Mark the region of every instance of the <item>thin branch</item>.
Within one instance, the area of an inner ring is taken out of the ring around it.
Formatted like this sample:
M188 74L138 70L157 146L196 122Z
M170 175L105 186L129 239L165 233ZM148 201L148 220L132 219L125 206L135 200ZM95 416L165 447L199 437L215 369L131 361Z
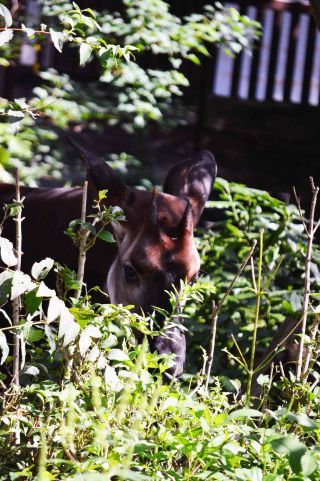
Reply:
M302 374L303 379L307 379L309 373L309 369L312 356L314 349L314 345L310 344L307 349L307 354L305 359L304 366ZM319 318L316 316L313 322L313 324L311 330L311 341L315 341L318 332L319 326Z
M206 382L205 386L207 392L208 389L208 385L212 367L214 356L215 341L216 335L217 322L219 313L226 299L229 295L233 288L235 283L242 273L249 261L253 253L257 243L256 239L253 243L249 253L231 282L227 290L218 304L213 306L211 317L212 322L211 324L211 328L209 345L207 359L206 357L203 370L206 376Z
M282 377L283 380L286 379L286 374L285 374L282 362L280 360L279 365L280 373Z
M248 373L248 380L246 394L246 405L249 406L250 402L251 390L254 371L254 365L256 349L257 336L259 316L260 314L260 307L262 291L261 290L262 273L263 257L263 234L264 232L262 228L260 231L259 246L259 255L258 268L256 288L256 300L255 313L253 334L251 348L251 352Z
M252 256L250 259L251 272L252 276L252 281L255 292L257 292L257 287L256 283L255 274L254 261Z
M213 302L211 330L210 335L209 350L206 361L206 367L204 371L205 375L206 375L205 390L208 391L209 380L213 362L215 346L216 334L218 316L215 310L215 303Z
M15 267L15 271L21 271L22 241L22 231L21 227L22 219L22 210L21 206L17 209L17 214L15 218L16 226L16 247L17 263ZM14 337L13 346L13 377L12 381L14 385L18 388L20 384L19 374L20 354L20 338L19 334L15 332L13 336ZM13 311L13 327L18 326L19 322L20 314L21 300L19 295L12 303ZM15 201L21 204L20 187L19 171L17 168L16 173L16 197Z
M320 219L319 219L316 224L313 230L313 234L315 235L315 234L318 229L320 225Z
M82 200L81 216L80 239L79 252L78 265L77 280L80 284L75 296L78 300L81 294L85 268L87 245L86 247L88 237L89 235L89 231L83 227L86 219L87 196L88 190L88 181L84 181Z
M255 249L257 242L255 239L254 241L248 255L247 256L245 260L242 264L239 270L231 282L226 292L218 304L214 309L212 314L213 316L218 315L226 299L229 295L233 288L235 283L238 279L242 273L249 261Z
M309 232L304 220L304 219L301 207L300 199L297 194L295 187L293 185L293 189L294 195L299 212L300 217L302 224L303 222L304 229L307 235L308 236L309 236Z
M248 370L248 366L246 361L241 350L239 345L236 340L233 334L231 336L236 348L243 363L243 364L246 368L246 370Z
M284 344L292 334L296 331L297 327L301 324L302 320L302 316L294 326L289 332L275 347L260 363L255 369L255 373L259 372L263 369L268 366L272 359L277 355L279 348L283 346Z
M313 177L310 177L310 181L312 193L312 196L310 209L309 228L306 232L308 236L307 253L305 260L305 274L304 293L302 314L302 318L301 335L299 345L299 352L298 359L296 376L298 381L300 381L302 376L302 369L304 350L306 332L307 324L307 318L309 305L310 293L310 287L311 283L310 279L311 267L312 255L314 236L314 222L315 210L317 202L317 198L319 190L319 187L314 185Z

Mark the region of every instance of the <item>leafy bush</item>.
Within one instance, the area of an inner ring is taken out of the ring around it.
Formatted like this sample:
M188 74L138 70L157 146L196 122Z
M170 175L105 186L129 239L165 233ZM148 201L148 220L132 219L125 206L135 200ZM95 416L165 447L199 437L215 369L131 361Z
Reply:
M244 397L232 393L221 384L226 379L212 378L209 393L199 384L189 380L185 383L163 384L161 374L171 360L150 352L146 341L137 346L133 333L139 331L144 335L158 335L150 329L150 320L134 314L126 307L91 303L89 297L75 298L63 294L61 299L44 285L44 279L53 263L49 258L32 267L32 279L19 271L13 274L11 270L15 260L11 245L2 239L0 255L8 267L1 275L0 285L3 304L8 296L21 295L27 315L21 321L19 327L24 353L21 377L24 387L18 392L12 388L3 390L2 401L0 447L1 459L0 479L28 479L40 481L51 479L87 481L108 479L141 480L249 480L317 480L320 474L319 429L319 387L306 381L300 385L289 379L282 379L278 387L290 384L290 398L274 409L265 396L257 410L244 405ZM287 206L265 193L219 179L217 185L221 199L208 204L212 207L224 208L226 219L216 222L214 238L210 235L198 240L205 268L215 279L218 298L223 294L262 224L265 230L263 278L272 278L261 312L263 342L268 343L267 329L271 331L277 318L300 307L289 297L303 285L301 255L305 245L296 207ZM229 336L231 322L234 333L246 356L250 339L246 321L252 321L252 290L249 272L244 272L227 301L219 319L219 345L231 349L233 340ZM173 312L182 295L195 301L188 311L193 313L192 323L210 319L209 285L203 281L192 286L185 286L179 298L171 296ZM231 377L230 389L237 393L239 386L234 379L236 371L232 361L225 359L216 370ZM3 329L1 332L2 363L8 354ZM284 277L291 290L278 285L284 282ZM264 376L259 382L270 383L268 376ZM78 289L77 285L69 282L67 288ZM278 262L281 255L286 256L280 267ZM241 332L249 336L242 341Z
M299 320L301 314L304 282L304 265L307 248L307 240L297 206L288 205L265 192L238 184L230 183L223 179L217 179L214 188L218 193L218 200L208 202L208 206L221 216L221 210L224 214L224 218L215 222L211 229L206 228L198 229L198 248L201 254L203 275L208 276L214 281L217 301L221 298L250 249L254 240L259 240L259 232L263 229L264 248L263 253L262 285L267 286L260 306L258 356L261 357L281 324L288 318ZM228 297L219 317L218 332L218 346L226 348L234 353L235 339L243 352L248 352L251 346L255 308L255 294L253 288L251 267L247 266L243 275L237 281L232 292ZM203 339L208 338L212 308L212 302L207 302L201 306L195 305L189 310L190 318L188 325L193 337L192 357L193 363L198 355L198 361L192 370L198 370L201 364ZM231 361L226 371L226 354L217 352L215 361L214 372L235 377L238 366ZM320 283L320 249L316 245L313 252L312 273L313 292L317 293Z
M174 99L181 96L189 81L179 69L182 61L201 62L201 57L209 55L208 45L218 44L235 53L247 47L251 38L259 35L259 24L240 14L234 9L226 9L219 4L205 8L204 13L191 15L185 19L181 19L172 14L167 3L161 0L151 1L122 0L116 9L94 12L89 8L81 10L77 5L59 0L42 0L41 25L23 25L24 18L18 20L13 39L7 38L0 46L4 61L18 49L24 34L34 48L40 47L45 38L50 38L57 49L61 52L65 43L77 50L82 66L96 57L100 65L96 82L76 82L66 75L51 70L39 73L39 83L28 99L16 99L15 103L2 99L0 107L3 120L10 119L10 129L3 126L2 157L6 158L5 169L10 172L19 165L22 180L30 184L50 176L61 181L68 166L63 165L61 158L66 147L59 139L63 138L62 130L77 126L93 132L108 125L120 124L129 132L139 131L145 133L149 124L154 122L172 125L184 119L186 113L174 103ZM5 11L7 16L6 23L2 33L12 32L10 12ZM144 68L142 65L147 54L155 68ZM21 162L14 149L15 144L25 151ZM28 144L24 140L26 136L30 138ZM53 134L56 142L51 142ZM15 142L11 140L15 133Z
M278 324L288 316L300 316L306 242L297 209L272 198L268 194L218 179L219 200L210 203L210 208L224 209L224 218L217 221L211 231L199 229L198 243L206 276L213 280L216 288L215 301L219 302L254 243L258 239L254 261L237 280L218 317L218 337L214 363L215 374L206 390L204 373L185 377L185 383L163 384L162 374L172 361L149 351L147 341L136 344L135 332L150 337L158 335L152 328L155 320L132 313L130 307L93 303L89 294L80 297L80 281L68 268L56 265L58 290L48 289L44 279L55 263L48 258L34 265L30 275L14 268L18 261L12 244L0 235L0 257L6 267L0 275L0 301L4 327L0 328L1 382L0 480L72 480L76 481L135 480L199 480L316 481L320 477L319 424L319 379L314 369L314 379L306 378L299 382L281 372L280 383L263 374L258 381L263 387L262 398L256 410L251 407L250 388L245 398L241 393L252 376L244 361L255 355L257 327L260 334L258 353L266 348ZM194 14L182 20L171 14L167 3L160 0L146 1L124 0L120 12L95 12L58 0L42 0L44 19L52 26L20 26L27 37L50 37L59 51L66 39L80 49L80 62L84 64L97 54L102 65L100 82L86 87L52 71L41 73L44 84L35 88L32 99L3 100L1 115L11 121L11 129L4 123L0 124L2 177L8 179L7 168L20 167L23 179L30 183L46 175L61 176L60 150L54 152L51 147L63 130L80 123L95 130L100 122L120 123L128 129L139 129L170 115L173 96L181 93L188 81L176 70L184 58L198 63L210 43L219 43L234 52L246 47L251 36L257 34L257 24L232 9L206 7L205 14ZM185 309L191 317L185 320L191 336L188 353L193 360L192 373L199 371L212 315L212 282L203 279L192 286L181 285L182 292L171 294L172 313L168 313L164 331L182 298L191 300ZM4 23L0 35L4 66L19 50L18 32L12 43L11 15L1 3L0 14ZM153 55L169 55L170 67L161 71L156 68L145 70L138 64L128 63L135 48ZM18 333L21 348L18 374L23 387L6 385L11 362L18 358L9 351L10 336ZM12 301L16 310L20 299L23 306L19 322L12 325L5 307ZM312 267L314 300L319 281L319 251L315 248ZM77 221L70 226L69 234L77 244L82 231L91 227ZM272 384L284 394L275 409L268 395ZM123 168L123 162L137 162L124 154L112 160ZM310 339L307 344L317 357L319 339ZM17 203L7 208L6 215L17 215ZM319 310L315 301L310 313L316 321ZM227 348L228 356L221 357L221 347ZM43 110L47 119L34 118Z

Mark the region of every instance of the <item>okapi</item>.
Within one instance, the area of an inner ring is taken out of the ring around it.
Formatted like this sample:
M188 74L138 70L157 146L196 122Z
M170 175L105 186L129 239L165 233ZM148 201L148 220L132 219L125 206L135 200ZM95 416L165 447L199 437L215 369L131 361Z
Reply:
M111 227L117 244L108 244L98 239L93 248L88 251L85 276L85 281L88 286L99 286L109 295L111 303L127 305L134 305L137 310L142 309L146 314L157 306L165 309L169 307L169 298L166 291L172 289L172 285L179 287L180 279L190 283L197 276L200 266L200 259L194 242L193 231L198 222L212 188L216 175L216 163L213 155L208 151L202 151L191 158L171 168L164 182L163 191L156 194L128 187L109 166L106 162L71 141L86 160L88 172L88 192L87 213L92 212L93 201L98 197L98 191L108 189L106 205L120 206L127 220ZM48 257L75 270L77 266L78 252L70 239L64 234L71 220L79 218L81 211L82 187L62 188L27 188L23 187L20 194L25 197L23 213L23 245L22 270L29 273L33 263ZM177 377L182 375L186 348L184 330L178 326L167 329L166 336L159 335L155 339L153 347L160 353L174 353L174 367L168 372ZM15 187L4 183L0 188L0 199L2 203L11 202L15 195ZM14 241L14 222L7 221L2 235Z

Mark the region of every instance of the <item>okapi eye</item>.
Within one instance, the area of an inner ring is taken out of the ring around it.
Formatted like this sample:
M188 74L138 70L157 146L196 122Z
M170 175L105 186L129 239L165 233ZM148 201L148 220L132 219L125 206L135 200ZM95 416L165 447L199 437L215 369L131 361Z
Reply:
M123 268L124 269L124 273L125 279L128 283L134 283L138 281L138 277L134 269L130 266L126 264Z

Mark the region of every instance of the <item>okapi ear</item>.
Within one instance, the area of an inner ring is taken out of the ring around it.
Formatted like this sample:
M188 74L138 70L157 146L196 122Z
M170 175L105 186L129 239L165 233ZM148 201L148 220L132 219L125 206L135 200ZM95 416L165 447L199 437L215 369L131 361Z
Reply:
M193 221L195 226L198 222L206 203L211 192L217 172L217 167L215 159L212 153L206 150L202 150L191 158L173 167L168 173L164 183L163 192L173 195L187 198L192 207Z
M129 192L129 188L105 161L91 152L85 149L72 139L68 137L69 142L78 152L85 161L87 165L87 177L89 184L89 192L93 190L93 189L98 191L108 189L107 198L108 205L117 205L123 208L125 205Z

